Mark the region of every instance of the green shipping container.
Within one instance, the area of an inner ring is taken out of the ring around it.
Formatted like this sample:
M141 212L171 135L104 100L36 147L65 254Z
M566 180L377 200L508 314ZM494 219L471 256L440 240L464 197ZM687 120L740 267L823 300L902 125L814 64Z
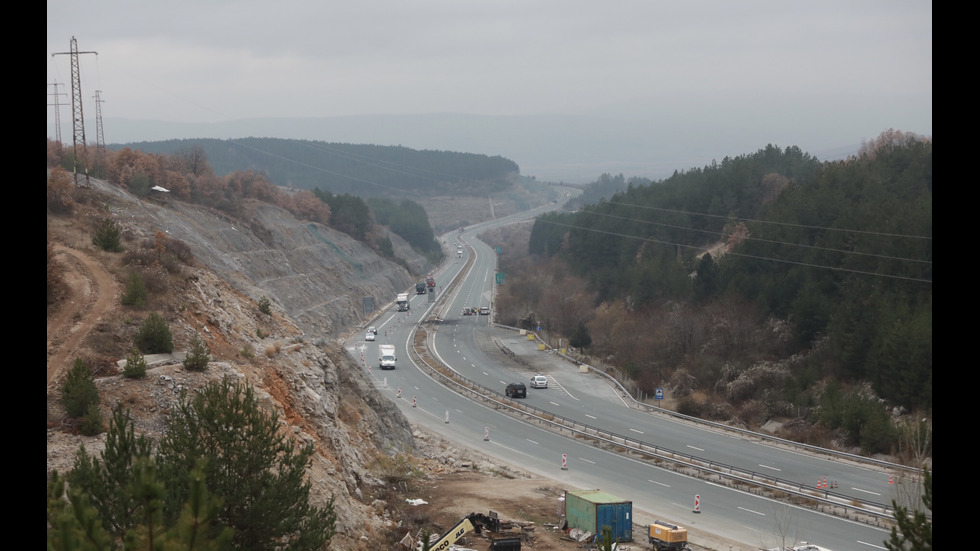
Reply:
M612 541L627 542L632 541L632 502L624 500L598 490L578 490L570 491L566 490L564 500L566 521L569 527L592 532L600 538L596 541L601 541L602 528L607 525L611 531Z

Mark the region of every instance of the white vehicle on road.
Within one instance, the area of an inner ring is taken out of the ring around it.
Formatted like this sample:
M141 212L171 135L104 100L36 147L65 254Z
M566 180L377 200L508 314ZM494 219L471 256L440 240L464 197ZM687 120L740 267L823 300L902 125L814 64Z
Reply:
M383 344L379 348L379 367L383 370L392 370L396 368L395 346Z
M541 375L536 375L531 378L530 383L531 388L548 388L548 384L546 376Z

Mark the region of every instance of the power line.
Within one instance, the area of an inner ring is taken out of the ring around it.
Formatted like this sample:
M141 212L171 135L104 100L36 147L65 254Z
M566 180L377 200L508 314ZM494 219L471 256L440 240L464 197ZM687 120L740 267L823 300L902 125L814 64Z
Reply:
M763 224L772 224L803 228L808 229L817 229L827 231L840 231L881 236L913 238L916 239L933 239L928 236L921 236L878 232L841 228L834 228L770 221L726 216L701 213L695 213L683 211L640 205L607 201L608 204L655 210L680 214L719 218Z
M877 258L881 259L932 264L932 260L927 260L897 257L851 250L829 248L790 242L765 239L749 236L745 236L743 240L797 247L802 248ZM588 211L588 214L611 218L615 219L695 232L704 233L721 237L725 234L711 230L706 230L639 219L592 211ZM882 236L897 236L893 234L855 230L855 233L861 233ZM753 222L767 222L771 224L783 225L793 227L802 227L797 224L751 220ZM848 231L838 228L831 228L812 226L804 226L811 229ZM675 210L669 212L700 215L697 213L690 213ZM730 218L734 220L742 221L747 219ZM914 237L912 236L898 236L902 237ZM615 203L620 205L624 203Z
M932 284L932 280L871 272L838 267L814 264L788 260L750 255L732 252L726 252L730 255L766 261L783 263L815 268L851 273ZM689 248L707 252L708 248L704 247L648 238L574 225L538 218L537 221L553 225L619 237L638 240L647 243L663 244L678 247Z

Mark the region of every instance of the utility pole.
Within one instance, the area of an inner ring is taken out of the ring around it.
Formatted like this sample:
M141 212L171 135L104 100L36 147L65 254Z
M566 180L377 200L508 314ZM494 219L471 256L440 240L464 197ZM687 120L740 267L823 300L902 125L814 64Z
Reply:
M48 94L54 96L54 103L50 103L47 105L53 105L55 109L56 141L60 144L62 143L60 120L60 107L59 96L67 95L68 94L58 92L59 83L55 82L49 85L54 86L54 94Z
M85 172L86 184L90 183L88 173L83 113L78 54L97 53L93 51L79 52L77 48L77 39L73 36L70 43L70 52L63 52L53 53L52 56L59 55L70 55L71 62L72 84L73 137L74 164L73 169L75 185L78 184L78 167L80 158L82 167ZM81 141L81 148L78 147Z
M103 102L100 97L101 90L96 90L95 100L96 104L97 136L97 166L106 167L106 149L103 130L101 103Z

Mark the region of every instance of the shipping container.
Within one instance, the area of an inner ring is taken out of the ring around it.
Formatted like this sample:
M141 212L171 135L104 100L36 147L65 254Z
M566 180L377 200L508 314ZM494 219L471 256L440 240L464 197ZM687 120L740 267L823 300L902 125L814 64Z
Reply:
M602 527L610 527L613 542L627 542L632 541L632 502L624 500L599 490L566 490L564 502L566 522L569 528L576 528L594 533L601 539Z

